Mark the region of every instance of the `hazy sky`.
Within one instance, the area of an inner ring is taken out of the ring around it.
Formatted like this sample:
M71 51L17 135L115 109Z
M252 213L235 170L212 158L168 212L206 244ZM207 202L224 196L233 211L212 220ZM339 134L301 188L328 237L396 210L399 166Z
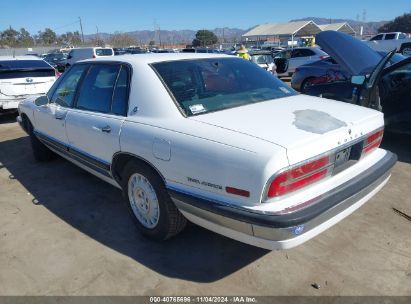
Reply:
M245 29L258 24L270 22L284 22L294 19L312 16L316 17L356 19L358 14L362 20L363 9L366 9L366 21L390 20L399 15L411 12L411 0L405 0L341 0L337 1L329 0L294 0L290 1L266 0L174 0L163 1L101 0L97 1L89 0L44 0L40 1L20 0L11 0L1 2L0 19L0 31L10 26L17 29L23 27L33 34L49 26L58 33L69 31L79 30L78 16L82 18L84 33L89 34L95 33L97 29L101 32L105 32L141 30L153 30L156 25L163 29L173 30L190 29L212 29L216 27L233 27Z

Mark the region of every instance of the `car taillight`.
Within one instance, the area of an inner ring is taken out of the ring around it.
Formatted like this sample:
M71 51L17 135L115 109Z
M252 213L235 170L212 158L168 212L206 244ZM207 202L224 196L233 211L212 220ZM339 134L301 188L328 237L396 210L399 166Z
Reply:
M382 141L384 130L385 129L381 129L370 135L364 140L363 151L363 155L371 152L372 151L373 151L379 147Z
M55 77L57 78L61 76L61 73L59 71L55 70Z
M329 57L328 55L322 55L324 56L320 56L320 60L321 60L325 59Z
M96 58L96 55L93 55L93 58Z
M278 197L296 190L318 181L328 176L332 173L332 167L333 161L329 154L300 165L291 168L286 171L279 174L274 178L269 187L267 194L268 198Z

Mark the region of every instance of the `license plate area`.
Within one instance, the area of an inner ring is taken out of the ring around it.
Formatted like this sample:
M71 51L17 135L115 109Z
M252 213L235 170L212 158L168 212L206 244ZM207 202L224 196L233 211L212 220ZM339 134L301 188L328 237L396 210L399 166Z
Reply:
M349 147L342 150L338 151L335 155L334 167L333 174L336 174L344 170L350 166L352 165L350 161L349 163L352 147Z

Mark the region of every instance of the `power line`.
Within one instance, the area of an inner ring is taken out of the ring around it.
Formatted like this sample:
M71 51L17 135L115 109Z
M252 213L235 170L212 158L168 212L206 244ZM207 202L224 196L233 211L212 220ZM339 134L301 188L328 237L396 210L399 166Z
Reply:
M53 28L53 32L54 31L70 26L76 24L78 24L78 21L76 21L71 23L55 28Z

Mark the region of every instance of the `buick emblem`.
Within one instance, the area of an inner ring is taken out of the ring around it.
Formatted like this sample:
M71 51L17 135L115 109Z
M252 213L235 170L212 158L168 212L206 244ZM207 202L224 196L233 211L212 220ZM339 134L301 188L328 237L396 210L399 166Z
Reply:
M26 82L31 83L33 82L33 79L31 78L26 78Z

